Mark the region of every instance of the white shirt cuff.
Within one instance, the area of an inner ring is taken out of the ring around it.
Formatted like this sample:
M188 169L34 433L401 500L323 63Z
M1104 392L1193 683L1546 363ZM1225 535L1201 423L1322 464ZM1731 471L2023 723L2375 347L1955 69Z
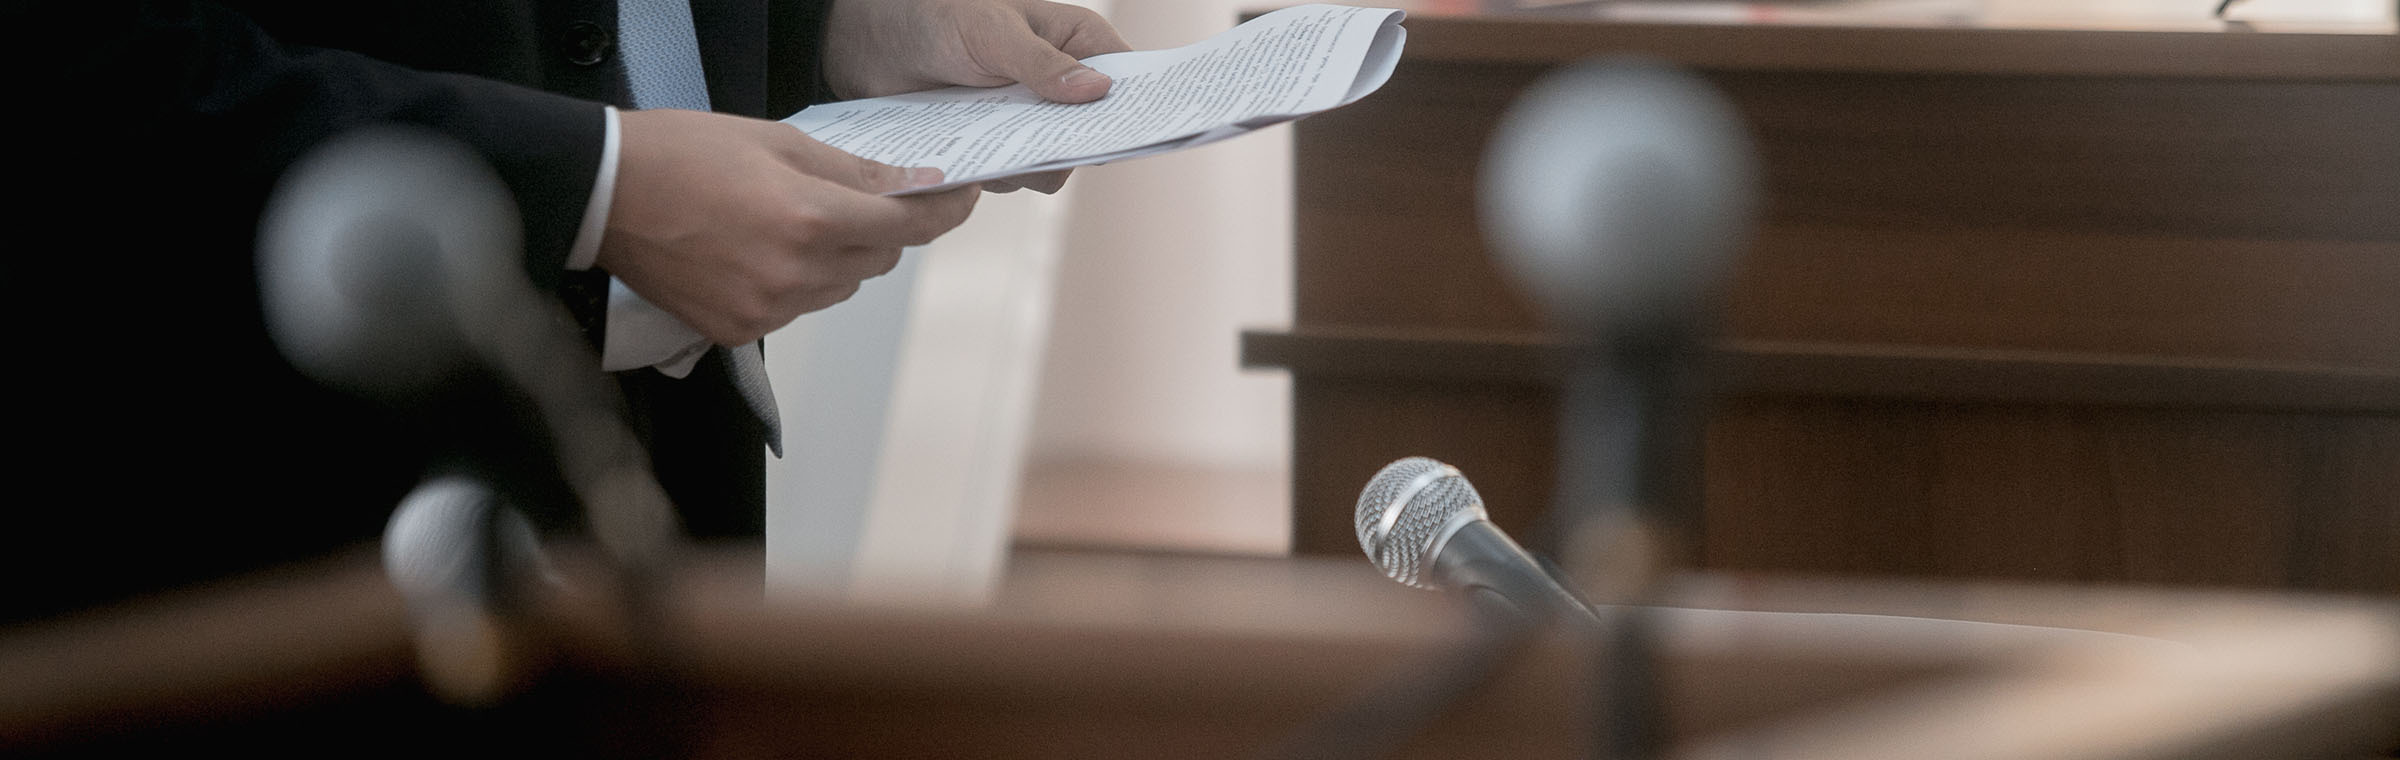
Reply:
M672 315L648 302L612 276L609 283L607 323L603 347L602 368L607 371L619 371L653 366L663 374L679 379L686 376L712 344Z
M677 379L687 376L710 345L700 334L610 277L601 366L609 372L650 367ZM604 107L605 121L603 151L586 211L565 265L571 272L591 269L595 264L611 206L621 147L620 116L615 106Z
M571 271L590 270L595 264L613 199L614 181L616 177L621 149L620 120L618 110L612 106L604 106L604 139L600 161L585 213L566 261L566 268Z

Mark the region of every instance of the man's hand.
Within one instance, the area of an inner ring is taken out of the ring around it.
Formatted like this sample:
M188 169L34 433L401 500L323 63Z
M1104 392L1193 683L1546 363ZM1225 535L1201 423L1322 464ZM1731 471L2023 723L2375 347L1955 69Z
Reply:
M840 99L875 97L954 85L993 86L1022 83L1046 99L1071 104L1103 98L1112 82L1105 76L1081 64L1077 59L1130 49L1103 17L1085 8L1037 0L839 0L830 10L821 60L828 84Z
M880 193L939 183L939 171L890 167L833 149L781 123L690 110L622 111L620 165L598 264L645 298L720 346L750 343L802 314L836 304L855 293L861 281L889 272L898 263L902 247L925 244L966 220L978 194L974 188L904 197L884 197Z
M1106 76L1079 63L1077 59L1130 49L1108 22L1089 9L1039 0L838 0L830 9L821 60L826 79L837 97L851 99L889 95L955 85L996 86L1020 83L1050 101L1083 104L1105 96L1113 83ZM1011 178L986 184L987 189L1005 191L1025 187L1049 194L1065 183L1067 170Z

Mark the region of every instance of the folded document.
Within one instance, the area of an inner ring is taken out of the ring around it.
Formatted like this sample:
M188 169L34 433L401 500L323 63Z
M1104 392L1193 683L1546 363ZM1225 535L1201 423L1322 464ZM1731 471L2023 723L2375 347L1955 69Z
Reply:
M1093 56L1083 62L1115 80L1108 97L1084 105L1047 102L1022 85L993 88L958 87L813 106L783 120L822 142L863 157L897 166L940 168L946 183L906 192L931 192L1007 177L1101 163L1195 147L1349 104L1374 91L1390 78L1405 39L1402 10L1307 4L1268 13L1209 39L1179 48Z

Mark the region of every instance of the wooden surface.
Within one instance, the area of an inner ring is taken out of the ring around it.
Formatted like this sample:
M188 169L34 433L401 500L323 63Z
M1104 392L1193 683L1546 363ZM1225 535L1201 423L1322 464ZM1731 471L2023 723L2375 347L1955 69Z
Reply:
M2306 31L2109 20L2096 31L2053 22L1677 23L1631 20L1588 9L1513 15L1413 4L1407 52L1392 81L1372 97L1295 125L1297 300L1291 329L1246 340L1251 365L1290 367L1294 383L1295 547L1302 552L1355 553L1351 512L1358 490L1383 463L1414 454L1452 461L1481 489L1503 526L1537 534L1553 480L1555 346L1483 246L1474 209L1477 161L1497 117L1519 90L1550 68L1590 56L1637 55L1695 67L1738 107L1756 139L1764 165L1765 217L1731 287L1718 363L1727 393L1710 424L1698 557L1719 569L2305 587L2400 592L2400 332L2400 40L2385 21Z
M1723 340L1707 360L1715 391L1735 396L1874 396L1914 400L2203 408L2377 414L2400 407L2400 373L2336 365L2311 365L1893 345ZM1276 367L1319 378L1365 379L1407 377L1431 381L1549 386L1565 381L1572 348L1541 334L1504 332L1472 333L1382 329L1333 328L1298 331L1250 331L1243 334L1244 365Z
M1409 9L1412 32L1408 53L1417 60L1544 64L1591 55L1595 48L1642 51L1701 68L1907 73L2099 76L2315 81L2376 79L2389 76L2394 66L2391 15L2368 12L2304 20L2259 19L2229 23L2208 17L2212 5L2168 0L2055 1L1983 0L1915 3L1949 8L1933 13L1892 13L1893 3L1824 0L1778 3L1619 0L1543 9L1506 2L1463 3L1432 0L1344 3ZM1749 6L1769 13L1707 13L1708 7Z
M655 626L663 658L639 658L590 565L561 562L563 585L533 606L519 653L537 665L513 699L479 711L434 704L411 676L405 609L363 556L270 579L185 594L36 627L0 631L0 751L12 755L121 756L123 751L308 756L483 750L610 757L1263 757L1364 696L1425 688L1426 676L1474 652L1452 599L1380 579L1364 561L1041 553L1016 556L996 602L982 609L896 609L763 597L755 556L712 554L678 574ZM1664 645L1662 679L1675 758L1913 758L1939 746L1947 758L2370 757L2400 744L2400 607L2366 598L1684 575L1669 584L1657 617ZM1399 757L1579 757L1587 648L1552 637L1497 660L1485 681L1420 720L1389 727Z

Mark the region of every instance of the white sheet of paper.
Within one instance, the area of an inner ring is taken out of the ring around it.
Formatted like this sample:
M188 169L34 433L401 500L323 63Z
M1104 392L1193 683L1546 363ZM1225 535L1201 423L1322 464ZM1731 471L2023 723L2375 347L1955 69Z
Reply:
M931 192L1013 176L1108 162L1193 147L1356 102L1388 81L1404 45L1403 10L1305 4L1268 13L1204 41L1178 48L1094 56L1084 62L1115 80L1108 97L1088 104L1047 103L1022 85L992 88L959 87L812 106L783 120L820 141L862 157L897 166L940 168L946 182L907 193Z

